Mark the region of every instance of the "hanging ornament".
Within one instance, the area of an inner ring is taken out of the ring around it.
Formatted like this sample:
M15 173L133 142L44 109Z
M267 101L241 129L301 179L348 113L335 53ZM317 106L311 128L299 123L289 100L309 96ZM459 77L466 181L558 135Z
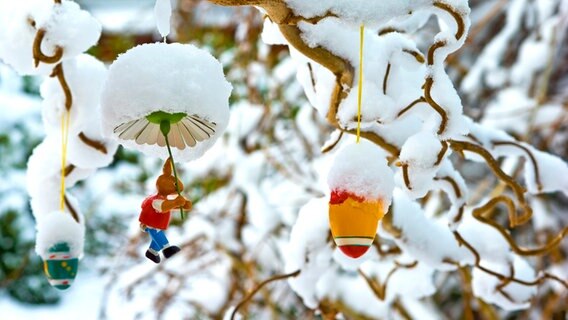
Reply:
M221 64L207 52L191 45L155 43L137 46L119 57L110 67L109 76L102 95L103 120L103 131L124 146L167 160L164 165L162 174L156 182L157 193L144 200L140 217L141 229L149 234L152 241L150 247L146 252L146 257L156 263L160 262L160 251L166 259L178 252L180 248L170 245L163 231L168 227L171 210L179 208L183 219L184 210L191 208L191 202L182 196L183 185L178 178L174 160L189 161L199 157L210 148L223 133L228 123L229 116L228 99L231 93L231 86L225 79Z
M359 66L356 144L349 145L341 149L336 156L328 177L328 182L331 192L329 204L329 213L330 227L335 243L344 254L352 258L358 258L365 254L373 242L377 231L378 222L384 215L390 205L390 200L394 187L393 173L388 167L385 156L377 147L368 142L360 142L363 75L363 59L364 27L360 26L360 59Z
M394 182L393 173L388 166L384 154L378 147L367 141L361 141L360 143L350 144L338 151L328 176L328 183L331 193L329 204L329 211L330 227L335 243L343 253L352 258L357 258L363 255L371 245L376 234L378 222L388 210L394 188Z
M72 215L67 212L58 211L54 211L46 215L38 217L37 224L36 253L39 254L44 262L44 271L50 284L56 288L63 290L69 288L72 284L78 272L79 259L83 251L84 236L85 230L83 216L79 213L74 211Z
M100 130L93 114L97 109L100 93L106 70L104 65L88 55L79 56L98 41L102 28L99 22L75 2L66 0L59 1L27 0L0 4L0 58L21 75L38 75L49 76L41 86L42 102L42 118L46 128L46 139L36 147L28 163L26 180L33 215L37 223L36 251L44 261L44 269L50 284L59 289L68 289L78 272L78 261L83 252L85 226L77 201L65 189L84 179L99 167L108 165L112 159L116 147L100 139ZM68 162L69 144L73 146L73 160ZM80 154L87 148L95 150L87 155Z

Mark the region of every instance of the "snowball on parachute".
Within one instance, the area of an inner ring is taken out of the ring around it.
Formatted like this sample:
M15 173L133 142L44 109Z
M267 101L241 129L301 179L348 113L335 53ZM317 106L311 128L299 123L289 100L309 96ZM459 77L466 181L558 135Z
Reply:
M367 141L362 141L357 144L351 144L341 149L336 156L328 176L328 183L331 193L329 208L330 225L333 237L340 250L348 256L354 258L362 256L368 249L375 237L378 223L390 206L394 184L393 173L387 164L386 156L378 147Z
M99 22L86 11L80 9L79 5L72 1L64 1L60 4L55 4L51 1L35 0L26 0L3 4L0 8L2 14L0 21L0 59L12 67L21 75L50 75L53 65L41 64L36 68L34 64L33 53L33 45L38 30L43 29L45 33L41 46L42 52L49 56L55 55L56 47L61 47L63 51L62 60L71 58L85 51L98 42L102 28Z
M212 146L222 134L228 124L229 116L228 99L231 93L232 87L226 80L223 73L222 65L210 54L191 45L156 43L138 46L121 55L110 67L107 82L103 91L102 100L103 132L106 136L115 138L123 145L150 155L165 159L169 156L166 148L153 144L139 144L132 140L121 139L115 130L120 126L160 111L173 114L180 113L194 115L215 125L214 133L206 140L197 143L194 147L182 149L172 148L174 158L179 161L189 161L199 157Z

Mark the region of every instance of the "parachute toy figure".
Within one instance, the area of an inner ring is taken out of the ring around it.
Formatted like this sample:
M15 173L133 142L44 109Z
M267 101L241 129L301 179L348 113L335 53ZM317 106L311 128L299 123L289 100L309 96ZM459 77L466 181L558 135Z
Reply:
M179 209L183 220L185 211L191 209L191 202L182 197L183 184L178 178L174 159L185 162L197 159L213 146L227 126L229 118L229 106L228 101L232 88L225 78L221 64L210 53L191 45L156 43L137 46L124 53L110 66L109 75L102 96L103 133L116 140L125 147L137 150L145 154L166 160L162 173L156 183L157 193L144 200L139 220L143 231L148 233L153 241L146 253L146 257L156 263L160 262L160 251L166 259L179 252L180 248L170 245L164 233L168 226L172 209Z
M169 258L181 250L179 247L170 245L168 240L164 233L168 227L170 219L170 213L172 209L181 208L187 210L191 209L192 203L180 195L176 195L178 188L183 191L183 184L172 175L172 168L171 159L168 159L164 165L162 175L159 176L156 182L157 194L147 197L142 204L142 210L139 219L141 229L149 234L152 240L149 248L146 252L146 257L156 263L160 263L160 258L159 253L162 252L165 258ZM175 198L170 200L171 196Z

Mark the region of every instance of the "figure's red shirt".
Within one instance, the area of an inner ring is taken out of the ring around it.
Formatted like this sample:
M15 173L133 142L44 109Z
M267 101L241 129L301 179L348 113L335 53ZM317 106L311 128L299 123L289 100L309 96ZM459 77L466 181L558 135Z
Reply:
M142 209L139 219L140 223L147 225L148 227L162 230L166 230L168 228L171 216L170 211L164 212L160 212L155 209L152 204L154 200L166 200L166 198L157 194L148 197L144 200L141 207Z

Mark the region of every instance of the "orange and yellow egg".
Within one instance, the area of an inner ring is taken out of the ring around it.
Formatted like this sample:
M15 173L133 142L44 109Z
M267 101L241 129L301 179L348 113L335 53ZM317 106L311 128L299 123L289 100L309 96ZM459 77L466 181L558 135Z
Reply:
M378 223L385 213L383 202L379 199L366 199L348 191L340 190L332 190L329 204L329 215L331 232L335 242L339 249L346 255L352 258L358 258L365 254L373 243L376 233Z

